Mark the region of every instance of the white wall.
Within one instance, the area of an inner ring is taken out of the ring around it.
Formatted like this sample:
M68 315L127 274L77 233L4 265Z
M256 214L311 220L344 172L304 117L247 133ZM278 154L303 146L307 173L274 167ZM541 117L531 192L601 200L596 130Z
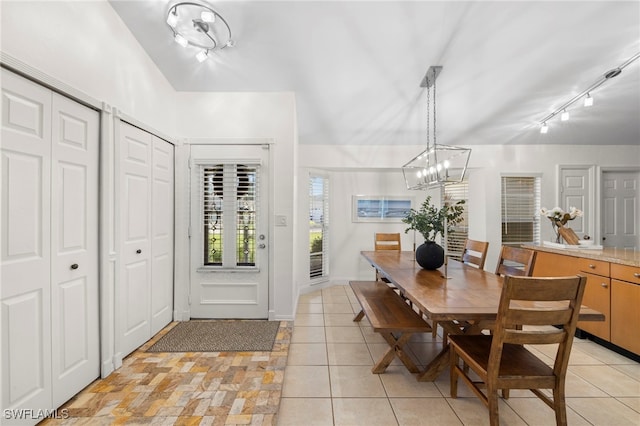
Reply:
M391 147L367 146L301 145L300 150L300 160L301 176L310 169L328 170L331 181L331 239L330 276L332 280L343 283L350 279L371 279L372 273L365 263L360 259L359 252L364 249L371 249L374 230L383 229L404 232L405 224L364 224L351 222L351 195L362 194L406 195L413 194L418 205L428 194L421 191L406 191L400 167L424 148L420 146L405 146ZM470 238L489 241L490 245L486 265L490 271L497 261L501 240L501 226L500 177L504 173L540 174L542 178L541 193L541 205L549 208L557 205L558 197L557 168L559 164L595 166L597 176L602 168L640 167L640 145L624 145L607 147L567 145L493 145L489 146L472 146L468 175L469 183ZM551 227L542 221L542 240L550 240L552 233ZM299 275L300 287L304 289L309 285L309 278ZM403 248L411 247L413 239L404 234ZM300 209L304 211L304 194L300 193ZM596 192L600 182L596 178Z
M143 123L169 135L174 135L174 118L171 100L174 95L173 89L112 8L106 1L49 1L41 2L4 0L0 2L1 16L0 48L3 52L80 91L119 110Z
M293 244L297 220L294 201L295 147L297 140L295 121L295 97L293 93L178 93L176 97L176 117L178 121L177 132L190 143L219 143L223 141L262 138L272 139L272 144L273 196L270 202L272 220L274 215L284 215L287 219L287 226L275 226L271 223L270 234L273 242L270 263L270 282L272 286L269 297L270 319L292 319L294 303L297 298L294 285L294 270L298 262L298 255ZM184 185L176 187L176 198L179 209L188 206L188 188ZM176 293L177 309L186 310L188 286L181 286ZM182 271L178 282L188 282L188 262L182 262L176 268ZM181 153L182 160L177 165L177 175L186 176L186 166L188 158L184 158L185 152ZM180 235L175 236L187 248L186 230ZM176 218L188 226L188 217L177 212Z

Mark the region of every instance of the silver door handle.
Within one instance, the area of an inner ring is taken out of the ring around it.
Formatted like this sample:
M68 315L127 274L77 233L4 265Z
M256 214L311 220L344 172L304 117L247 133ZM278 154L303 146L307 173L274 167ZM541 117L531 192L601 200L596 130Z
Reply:
M263 249L267 246L263 243L262 243L258 245L258 248Z

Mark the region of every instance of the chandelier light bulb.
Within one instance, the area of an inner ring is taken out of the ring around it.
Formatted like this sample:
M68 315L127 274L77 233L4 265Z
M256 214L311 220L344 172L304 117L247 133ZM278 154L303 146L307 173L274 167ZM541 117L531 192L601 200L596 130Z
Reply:
M187 47L188 43L189 45L188 41L185 37L178 33L176 33L174 39L176 43L177 43L183 47Z
M540 132L541 134L545 134L548 133L549 128L545 121L542 126L541 125Z
M450 162L447 160L446 159L443 163L444 168L447 169L450 167Z
M438 163L436 166L436 170L438 171L441 171L442 169L442 165Z
M417 173L417 178L421 178L422 176L422 172L419 170Z
M202 11L201 13L201 17L202 21L209 23L213 23L215 20L215 15L213 12L209 11Z
M201 63L208 59L208 51L206 50L202 50L196 55L196 59Z
M568 121L569 119L569 113L565 110L564 110L561 115L561 121Z
M178 20L178 16L175 10L168 14L166 22L170 27L175 28L176 25Z
M590 94L591 93L587 93L587 95L584 100L584 107L588 107L592 106L594 101Z

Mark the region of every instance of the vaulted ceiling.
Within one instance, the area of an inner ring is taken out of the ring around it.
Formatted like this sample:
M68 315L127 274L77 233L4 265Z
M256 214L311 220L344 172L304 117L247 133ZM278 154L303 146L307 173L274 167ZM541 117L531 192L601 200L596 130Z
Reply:
M208 3L230 23L237 46L217 52L212 59L199 64L194 58L195 51L177 45L165 21L168 8L178 0L109 0L112 6L176 91L203 92L258 92L289 91L295 93L300 144L350 144L389 145L426 143L426 92L419 85L430 65L444 66L437 80L438 143L457 145L498 144L640 144L640 59L624 68L623 72L593 92L594 106L585 109L580 101L570 109L571 120L561 123L558 117L549 122L549 134L541 135L539 120L640 51L640 1L493 1L212 1Z

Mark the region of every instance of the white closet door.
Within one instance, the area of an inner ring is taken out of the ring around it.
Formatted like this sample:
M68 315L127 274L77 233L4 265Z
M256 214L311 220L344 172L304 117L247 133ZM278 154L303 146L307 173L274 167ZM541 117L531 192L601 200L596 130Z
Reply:
M50 242L50 194L49 183L51 164L51 91L2 69L2 196L1 201L2 219L1 280L0 292L1 310L2 409L49 408L51 403L51 386L50 275L51 265Z
M173 282L174 222L173 218L174 202L174 150L173 145L154 136L153 141L153 172L152 209L151 213L152 224L151 313L151 337L170 322L172 318L173 300Z
M121 350L123 355L130 353L147 340L151 336L150 319L151 277L151 180L153 141L150 134L126 123L122 123L120 140L121 178L121 195L122 205L120 210L121 218L120 224L122 243L122 267L117 291L119 304L116 315L120 322Z
M98 275L98 159L99 113L84 107L62 96L53 93L52 134L52 229L52 319L51 323L53 343L52 361L53 387L53 406L59 406L81 390L99 376Z

